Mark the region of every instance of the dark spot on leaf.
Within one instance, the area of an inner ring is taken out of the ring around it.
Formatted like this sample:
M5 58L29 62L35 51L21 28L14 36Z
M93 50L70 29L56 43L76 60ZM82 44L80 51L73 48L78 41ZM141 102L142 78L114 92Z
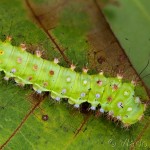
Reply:
M42 119L43 121L47 121L49 119L48 115L42 115Z
M97 60L99 64L101 64L106 61L105 57L101 56L97 59Z

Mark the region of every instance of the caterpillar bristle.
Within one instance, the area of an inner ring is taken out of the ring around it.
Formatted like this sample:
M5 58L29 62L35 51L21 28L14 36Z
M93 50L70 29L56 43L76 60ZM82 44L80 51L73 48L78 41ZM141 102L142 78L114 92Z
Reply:
M104 73L102 69L99 73L99 75L103 75Z
M12 37L11 36L7 36L5 42L11 42L12 41Z
M144 111L145 111L148 105L146 104L144 104Z
M21 83L17 83L16 82L17 86L22 87L26 86L24 85L26 84L19 82Z
M108 114L109 116L113 116L114 114L114 112L113 111L109 111Z
M110 121L114 120L113 119L113 116L109 115L109 113L106 114L106 119Z
M26 44L22 43L20 45L21 50L24 51L26 50Z
M115 123L117 127L122 125L122 122L119 120L118 119Z
M60 63L59 62L58 58L54 58L54 63L56 64Z
M72 63L70 67L72 71L77 67L73 64Z
M89 69L85 67L82 69L83 73L87 73Z
M144 115L142 115L137 119L140 121L144 119Z
M42 52L40 50L36 50L35 53L37 57L41 57L42 56Z
M123 124L123 128L127 129L128 130L130 126L130 124Z
M135 101L134 99L135 103L140 104L141 102L140 98L139 97L135 97Z
M137 81L136 80L132 80L131 82L135 87L137 85Z
M113 121L115 123L119 121L116 117L115 118L114 116Z
M25 82L24 84L20 79L16 78L14 78L15 81L17 86L24 87L25 86Z
M117 77L119 80L123 79L123 75L119 73L117 73Z
M113 121L114 118L113 113L114 115L113 111L109 111L107 114L106 118L109 120Z

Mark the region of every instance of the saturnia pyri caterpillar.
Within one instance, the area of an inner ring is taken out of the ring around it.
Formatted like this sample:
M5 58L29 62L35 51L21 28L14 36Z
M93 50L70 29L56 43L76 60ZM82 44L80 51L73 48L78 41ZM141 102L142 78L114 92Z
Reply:
M24 44L21 44L20 47L12 46L10 36L4 42L0 40L0 71L3 71L5 74L4 80L9 80L9 78L15 78L16 83L23 85L28 84L32 84L35 91L39 94L45 91L51 92L52 98L59 102L61 98L68 98L68 102L78 108L83 102L87 102L91 104L90 110L96 110L97 106L101 106L99 110L102 113L107 112L111 116L119 120L124 124L128 126L135 123L140 120L143 115L145 109L145 105L141 102L140 98L135 91L136 86L135 82L124 82L121 75L117 75L117 77L106 77L101 71L99 74L91 75L87 74L88 69L83 69L83 73L74 72L75 66L71 64L71 68L65 68L58 65L58 59L54 59L54 62L42 59L40 53L33 55L27 52Z

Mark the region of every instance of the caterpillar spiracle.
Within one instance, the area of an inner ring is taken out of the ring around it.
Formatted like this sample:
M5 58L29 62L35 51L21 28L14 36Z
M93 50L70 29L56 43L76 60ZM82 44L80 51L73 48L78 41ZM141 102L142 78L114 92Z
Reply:
M96 110L98 105L100 107L99 111L102 113L107 112L111 116L116 118L126 125L130 125L136 123L143 115L145 109L145 105L141 103L140 98L136 95L135 88L136 85L132 82L123 82L122 76L112 77L106 77L102 72L98 74L92 75L87 74L87 70L84 68L83 73L79 73L74 71L75 67L73 64L70 68L65 68L58 65L58 61L56 58L53 62L41 58L39 54L33 55L26 51L26 46L22 43L20 47L12 46L11 43L11 39L7 38L4 42L0 40L0 71L4 71L5 75L4 79L7 80L12 77L15 78L15 82L23 85L28 84L32 84L35 91L39 94L44 91L50 91L52 98L59 102L61 98L68 98L68 102L78 108L83 102L87 102L91 104L90 110Z

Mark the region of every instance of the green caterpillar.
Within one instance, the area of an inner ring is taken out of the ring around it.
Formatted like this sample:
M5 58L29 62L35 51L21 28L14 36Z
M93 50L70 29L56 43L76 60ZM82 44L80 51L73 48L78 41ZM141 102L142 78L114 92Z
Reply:
M32 84L35 91L39 94L44 91L50 91L52 98L58 101L62 98L68 98L68 102L78 108L83 102L87 102L91 104L90 110L95 110L99 104L101 113L108 112L108 116L109 115L116 118L126 125L130 125L136 123L143 115L145 109L145 105L141 103L140 98L136 95L135 90L136 85L132 82L123 82L122 77L118 75L116 78L108 78L103 75L103 72L95 75L87 75L87 69L83 69L83 73L78 73L74 71L75 67L74 65L71 65L71 68L65 68L58 65L58 60L55 58L54 62L42 59L37 51L37 55L33 55L25 51L26 48L24 44L19 47L12 46L10 40L12 39L8 38L4 42L0 41L0 71L4 71L5 75L4 79L9 81L9 78L14 77L17 83L23 85L28 84Z

